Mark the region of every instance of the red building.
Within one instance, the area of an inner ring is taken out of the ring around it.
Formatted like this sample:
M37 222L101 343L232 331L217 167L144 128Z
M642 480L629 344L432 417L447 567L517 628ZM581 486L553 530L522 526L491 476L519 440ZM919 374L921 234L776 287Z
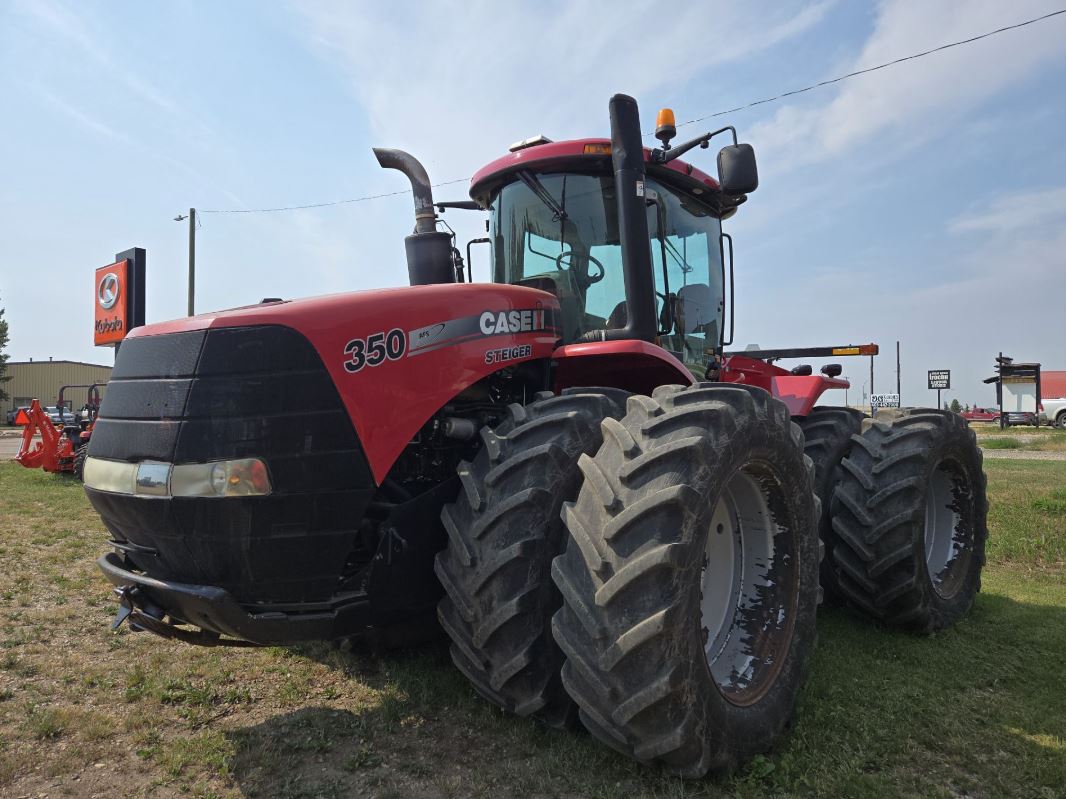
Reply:
M1041 399L1051 399L1066 398L1066 371L1047 371L1041 370Z

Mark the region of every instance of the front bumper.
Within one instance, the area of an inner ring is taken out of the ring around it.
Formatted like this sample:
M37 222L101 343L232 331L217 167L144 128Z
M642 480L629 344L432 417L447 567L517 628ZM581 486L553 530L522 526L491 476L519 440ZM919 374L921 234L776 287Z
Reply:
M292 605L283 610L267 607L249 609L222 588L157 579L135 570L117 553L106 553L96 561L107 579L120 590L120 597L137 614L130 619L143 628L164 636L201 644L231 643L217 638L223 636L262 645L279 645L311 640L324 640L357 634L369 627L370 605L366 595L356 593L336 597L329 602ZM207 634L179 625L191 625L202 629Z

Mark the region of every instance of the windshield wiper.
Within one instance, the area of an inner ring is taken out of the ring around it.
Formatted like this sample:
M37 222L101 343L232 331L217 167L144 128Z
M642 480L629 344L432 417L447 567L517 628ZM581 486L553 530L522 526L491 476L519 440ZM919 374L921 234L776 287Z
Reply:
M678 264L681 270L685 275L693 271L695 267L689 265L683 254L680 253L674 244L664 237L663 242L670 251L674 259Z
M536 195L539 200L553 212L553 221L559 221L566 220L567 216L564 209L551 195L539 180L532 173L527 170L517 172L517 177Z

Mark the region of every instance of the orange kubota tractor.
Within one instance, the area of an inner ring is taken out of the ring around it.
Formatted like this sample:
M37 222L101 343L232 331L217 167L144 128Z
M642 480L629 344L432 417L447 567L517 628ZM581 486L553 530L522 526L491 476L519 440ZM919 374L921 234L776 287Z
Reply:
M22 441L15 459L21 466L57 473L71 473L81 479L91 437L101 402L100 388L102 384L95 383L90 385L66 385L60 388L57 403L62 419L70 415L71 421L55 424L41 406L37 399L33 399L30 406L19 411L14 423L23 426ZM67 412L64 397L67 389L87 388L87 401L78 412ZM34 438L39 435L41 440L34 443Z
M489 213L493 282L470 283L449 233L439 231L428 176L414 157L396 150L375 151L381 165L405 172L413 187L416 229L405 241L411 286L262 304L137 328L124 340L89 447L85 490L113 538L99 565L120 596L118 623L199 644L271 644L370 635L402 641L426 617L445 630L455 664L489 702L556 727L579 723L618 752L689 777L732 766L773 745L787 727L809 666L821 591L885 623L925 632L949 626L968 611L979 585L986 534L985 480L973 433L957 415L929 408L866 419L856 410L814 406L825 389L847 387L836 368L820 374L776 367L771 353L728 354L733 325L732 244L720 228L758 186L754 152L724 129L672 147L673 114L658 119L659 149L643 148L636 102L621 94L610 100L611 139L522 142L473 176L469 201L441 204ZM719 152L717 180L679 157L726 131L734 141Z

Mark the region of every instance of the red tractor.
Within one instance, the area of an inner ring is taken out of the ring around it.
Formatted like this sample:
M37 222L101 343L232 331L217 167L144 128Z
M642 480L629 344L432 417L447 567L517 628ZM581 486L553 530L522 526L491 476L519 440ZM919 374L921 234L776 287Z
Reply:
M87 495L112 535L113 550L98 561L120 596L119 622L198 644L269 644L370 635L398 643L413 638L427 619L450 636L453 661L488 702L554 726L581 723L604 743L632 757L692 778L734 765L771 746L786 728L809 665L821 590L885 623L925 632L947 627L968 611L978 588L986 535L985 483L975 437L957 415L929 409L869 420L851 409L814 407L823 390L848 386L835 376L772 366L772 356L725 355L733 327L731 241L720 229L758 185L753 148L734 142L719 151L717 180L678 158L715 134L672 147L672 115L659 117L657 150L643 148L636 102L621 94L610 101L611 138L557 142L526 140L473 176L469 202L440 204L489 212L493 283L470 284L450 235L439 231L428 176L415 158L396 150L376 150L381 165L405 172L413 187L416 229L405 241L411 286L257 305L138 328L122 344L84 469Z
M14 460L23 466L55 473L73 473L76 477L81 478L95 421L101 402L99 387L103 384L94 384L88 385L67 385L60 388L57 403L62 419L67 416L64 394L68 389L81 388L87 389L87 400L81 410L74 415L71 423L54 424L37 399L33 399L29 407L20 411L14 422L23 426L22 442ZM34 439L38 434L41 441L34 443Z

